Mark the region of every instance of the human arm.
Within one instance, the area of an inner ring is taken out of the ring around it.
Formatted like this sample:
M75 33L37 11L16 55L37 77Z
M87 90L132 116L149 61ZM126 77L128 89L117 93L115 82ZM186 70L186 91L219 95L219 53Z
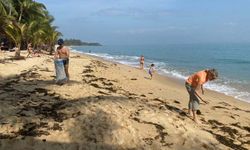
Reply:
M195 91L195 95L199 97L200 100L207 104L209 103L206 101Z
M70 52L69 48L67 46L66 50L67 48L66 53L67 58L69 58Z
M59 55L57 49L55 50L54 59L59 59Z
M204 95L204 91L203 84L201 84L201 90L203 95Z

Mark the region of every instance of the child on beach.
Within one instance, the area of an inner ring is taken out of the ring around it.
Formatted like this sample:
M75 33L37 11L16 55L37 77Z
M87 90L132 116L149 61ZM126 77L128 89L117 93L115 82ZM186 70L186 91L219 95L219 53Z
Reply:
M198 93L199 90L201 89L202 94L204 94L203 84L204 84L209 81L216 80L214 79L218 78L218 73L216 69L206 69L208 70L203 70L198 72L194 74L189 77L188 78L185 83L185 88L186 86L187 91L189 94L189 102L188 106L189 110L188 110L190 115L193 116L193 120L197 123L199 123L198 118L197 120L196 112L198 109L200 103L199 99L207 103L208 102L204 101Z
M155 65L153 64L151 64L148 72L149 72L150 76L150 80L151 80L153 76L154 68Z

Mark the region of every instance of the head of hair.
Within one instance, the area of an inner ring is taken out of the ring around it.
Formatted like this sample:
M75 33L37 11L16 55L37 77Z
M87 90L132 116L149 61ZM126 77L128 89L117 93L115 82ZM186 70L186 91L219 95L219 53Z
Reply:
M151 63L151 67L154 67L156 65L152 64Z
M215 69L213 68L208 70L211 75L212 75L213 79L219 78L218 77L218 71Z
M62 39L58 39L57 44L59 45L63 45L64 44L64 40Z

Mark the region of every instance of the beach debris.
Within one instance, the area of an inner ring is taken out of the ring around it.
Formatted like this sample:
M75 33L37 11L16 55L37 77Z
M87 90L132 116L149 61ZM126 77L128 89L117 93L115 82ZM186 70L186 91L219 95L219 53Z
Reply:
M108 86L110 86L115 85L113 83L109 82L104 82L103 80L102 84L103 82L103 85Z
M220 102L217 104L221 104L225 106L231 106L231 105L225 102Z
M201 111L198 109L196 112L197 115L202 115Z
M91 73L95 71L89 68L86 69L81 72L84 73Z
M243 137L242 132L240 132L236 129L219 122L216 120L208 120L208 124L209 122L212 126L212 129L214 130L203 129L209 132L214 135L217 140L224 145L229 147L233 149L242 150L246 150L248 149L243 146L246 142ZM238 123L230 124L233 125L235 127L237 127L243 130L245 130L245 128L241 126L240 127L239 121Z
M24 136L38 136L45 135L49 135L49 132L41 130L38 129L42 126L35 123L31 122L32 123L28 123L22 126L24 127L16 133L16 134Z
M98 91L99 94L107 95L111 95L110 94L103 91Z
M180 102L176 100L174 100L174 103L180 104Z
M217 109L223 109L230 110L228 108L220 106L214 106L210 109L214 110Z
M223 136L214 132L211 130L205 130L215 136L216 139L222 144L233 149L238 150L249 150L241 145L243 144L235 144L233 139L229 138L225 136Z
M153 140L155 139L151 138L143 138L143 140L146 144L151 145L153 144Z
M132 117L130 118L139 123L147 124L155 126L156 130L158 134L159 135L157 135L152 139L156 140L160 140L160 142L161 142L163 146L171 146L167 144L166 145L165 137L169 135L165 130L165 128L161 125L156 123L140 120L139 118L135 117ZM147 141L143 140L148 143L148 141L146 140Z

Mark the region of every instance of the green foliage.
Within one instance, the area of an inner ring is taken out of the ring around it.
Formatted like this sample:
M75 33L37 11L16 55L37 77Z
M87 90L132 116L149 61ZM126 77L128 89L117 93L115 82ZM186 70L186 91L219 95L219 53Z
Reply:
M0 36L7 38L9 42L16 46L20 48L25 48L27 44L31 42L35 47L39 47L43 45L48 45L46 46L51 47L56 41L61 34L61 33L57 31L57 27L53 26L52 23L54 19L49 13L46 9L45 5L41 3L30 0L0 0Z
M95 43L83 42L81 40L77 39L66 39L64 42L65 45L69 45L80 46L103 46L99 43Z

